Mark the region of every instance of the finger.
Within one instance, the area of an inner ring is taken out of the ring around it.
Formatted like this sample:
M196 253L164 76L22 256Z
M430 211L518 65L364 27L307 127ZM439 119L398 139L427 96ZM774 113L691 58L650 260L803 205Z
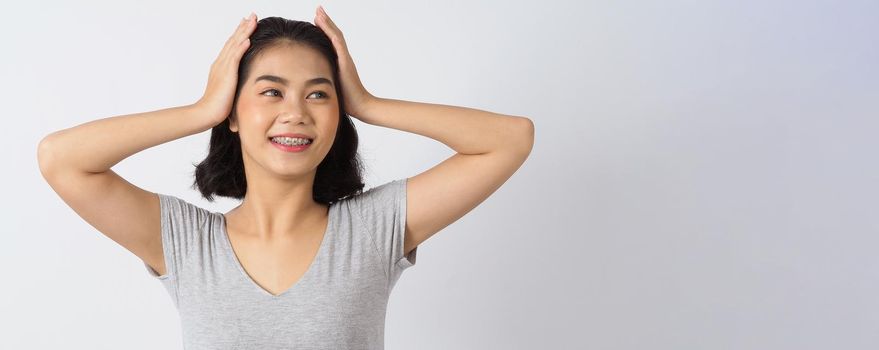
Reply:
M248 24L248 18L246 17L239 22L239 24L230 36L229 38L231 42L232 40L238 36L244 31Z
M327 28L324 17L320 9L320 7L319 6L316 10L315 15L315 19L314 23L326 31L327 31L326 26Z
M236 29L232 36L228 39L223 49L224 53L231 51L237 53L242 44L246 41L249 41L249 37L252 33L256 26L256 15L252 13L250 16L244 18Z
M238 46L235 57L236 57L236 60L240 60L240 59L246 51L249 46L250 42L250 38L245 38Z
M319 14L320 27L332 41L337 50L344 51L346 50L346 45L344 37L342 33L334 23L324 14Z
M239 43L249 36L252 33L256 26L256 15L253 13L247 17L245 17L244 22L239 27L235 34L236 38L235 43Z
M243 19L239 22L239 24L233 32L226 41L221 51L222 52L228 51L230 47L234 45L237 41L236 39L238 35L246 25L246 21L247 20Z
M256 17L254 13L250 13L252 14L242 19L238 26L229 39L227 43L237 44L241 42L245 37L249 36L252 30L255 26L256 21Z
M338 28L325 11L322 6L319 6L317 11L318 13L317 19L318 18L322 19L321 20L328 28L329 29L334 32L340 32Z
M326 21L335 33L340 36L342 35L341 31L337 25L335 23L326 13L327 12L323 12L323 15Z

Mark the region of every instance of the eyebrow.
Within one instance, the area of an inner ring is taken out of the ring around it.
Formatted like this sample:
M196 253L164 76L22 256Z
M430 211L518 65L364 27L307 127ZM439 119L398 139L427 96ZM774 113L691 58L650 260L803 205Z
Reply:
M289 80L285 79L285 78L273 75L261 75L254 80L254 83L262 80L266 80L282 84L282 85L287 86L289 85ZM304 85L307 86L321 84L327 84L331 86L334 86L331 80L324 77L318 77L307 80Z

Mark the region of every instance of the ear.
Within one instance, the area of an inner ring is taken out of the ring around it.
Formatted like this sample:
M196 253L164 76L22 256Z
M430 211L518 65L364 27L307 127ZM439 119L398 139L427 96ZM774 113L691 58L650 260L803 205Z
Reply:
M234 133L238 132L237 118L233 115L229 117L229 129Z

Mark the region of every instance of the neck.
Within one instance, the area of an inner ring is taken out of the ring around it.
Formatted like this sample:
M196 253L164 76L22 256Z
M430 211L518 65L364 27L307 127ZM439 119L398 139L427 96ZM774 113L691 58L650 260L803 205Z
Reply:
M241 205L235 208L225 215L227 219L233 218L236 223L236 231L246 236L263 241L276 241L301 238L303 234L310 233L310 228L321 225L328 216L328 206L315 202L312 197L315 171L304 176L281 178L269 176L262 177L252 182L249 176L247 191Z

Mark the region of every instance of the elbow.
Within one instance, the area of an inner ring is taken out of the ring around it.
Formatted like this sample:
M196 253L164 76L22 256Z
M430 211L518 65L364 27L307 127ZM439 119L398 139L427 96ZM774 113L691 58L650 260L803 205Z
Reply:
M517 143L522 146L521 152L523 156L526 157L530 154L533 147L535 130L533 121L531 119L524 117L519 117L518 120L519 120L521 137L522 142Z
M52 145L52 135L50 134L42 139L39 143L37 149L37 158L39 169L44 178L46 177L50 167L53 163L52 148L51 143Z

